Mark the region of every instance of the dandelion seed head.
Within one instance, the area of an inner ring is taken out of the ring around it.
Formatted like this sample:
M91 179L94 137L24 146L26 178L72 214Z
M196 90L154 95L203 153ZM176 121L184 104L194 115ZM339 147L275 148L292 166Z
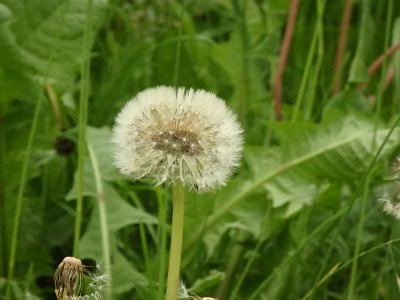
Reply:
M390 189L385 189L381 195L378 199L383 205L383 210L384 212L393 216L398 219L400 219L400 204L399 187L397 184L393 184Z
M400 202L388 201L384 201L383 210L385 212L393 216L398 219L400 219Z
M115 163L122 173L130 176L134 179L149 177L153 179L156 184L167 183L172 183L176 180L181 180L187 187L205 191L224 184L235 169L239 164L243 142L242 135L242 130L235 116L226 106L224 102L213 94L202 90L165 87L164 86L144 90L126 104L116 118L116 124L113 130L113 141L116 147L115 158Z

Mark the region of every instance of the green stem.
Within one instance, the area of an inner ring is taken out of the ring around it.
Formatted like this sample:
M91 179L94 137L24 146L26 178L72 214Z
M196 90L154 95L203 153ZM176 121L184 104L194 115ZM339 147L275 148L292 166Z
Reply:
M12 232L11 241L10 256L8 264L8 283L6 289L6 299L11 299L11 283L13 279L14 273L19 229L23 203L23 198L27 180L28 180L28 172L30 159L32 151L34 138L36 134L39 118L40 113L43 101L43 94L41 93L36 103L31 129L29 134L27 148L26 147L25 157L22 168L21 175L19 183L19 188L17 193L15 213L14 216L14 222Z
M158 217L159 230L158 234L159 256L158 281L159 287L158 289L157 300L162 300L164 295L165 285L165 275L167 256L167 237L168 233L167 228L167 223L168 203L166 198L167 192L165 191L163 192L160 187L156 187L156 193L158 201L159 212Z
M353 299L354 291L356 282L358 267L358 259L361 247L362 240L363 236L364 223L365 221L366 207L368 196L369 186L370 180L370 176L368 176L366 181L365 181L363 189L363 193L361 205L361 209L358 223L356 243L354 251L354 259L352 263L352 266L350 279L348 295L347 299L349 300Z
M139 232L142 249L144 260L145 269L147 274L148 278L151 278L151 272L149 254L147 236L146 238L146 233L145 228L146 230L145 224L140 223L142 224L139 224ZM143 206L141 204L139 199L134 192L133 194L132 192L132 199L135 205L138 209L143 210ZM151 280L151 285L153 284Z
M351 300L355 298L355 289L357 277L358 267L358 258L361 248L365 218L367 197L368 197L368 188L370 180L370 175L369 173L366 181L365 181L363 198L362 199L362 203L358 226L356 243L354 251L354 259L352 265L351 274L348 293L347 299ZM374 150L376 143L376 138L378 127L380 123L380 119L382 103L382 98L387 67L387 62L386 64L387 57L385 56L383 64L381 79L377 94L377 104L375 114L375 123L373 140L372 146ZM393 8L393 0L389 1L389 5L387 13L386 31L385 38L385 49L387 49L389 45L389 41L390 25L392 24ZM366 7L370 4L367 0L364 4Z
M166 300L176 300L177 296L177 292L179 283L179 279L181 259L182 245L183 234L184 218L184 190L183 185L181 181L177 181L174 186L173 205L173 211L171 231L171 240L168 272L167 283Z
M311 110L315 101L315 97L316 83L319 77L318 76L323 56L323 16L325 5L325 1L318 0L317 3L317 18L312 37L307 57L305 66L296 100L294 109L291 121L293 122L297 121L299 112L302 105L306 100L306 108L305 113L306 119L310 119ZM312 97L306 97L306 91L313 82ZM317 60L315 64L313 71L312 69L313 65L313 61L316 56Z
M89 87L90 52L90 32L92 20L92 5L93 0L87 0L86 4L87 16L85 25L83 46L84 58L81 68L81 90L79 102L78 138L78 154L77 177L77 195L76 212L73 247L73 254L75 257L79 257L79 241L81 233L82 212L83 202L84 180L85 142L86 144L86 129L88 105Z
M244 251L245 250L241 241L245 241L249 237L249 233L242 229L237 233L237 241L233 247L231 251L225 273L225 277L217 292L218 299L226 299L228 293L232 288L232 282L236 274L237 276L237 266L240 261L243 257Z
M261 247L268 237L264 235L260 235L257 241L255 248L251 251L250 256L245 265L237 281L236 281L231 293L228 299L231 300L238 299L238 294L241 287L246 277L249 273L254 263L259 256L259 252ZM269 230L271 219L270 214L271 216L271 205L268 204L265 210L265 215L262 220L261 228L260 232L268 232Z
M182 26L183 28L182 22L184 10L183 3L182 6L180 8L180 14L179 19L180 19L178 36L177 43L175 59L174 73L173 82L174 86L177 87L178 81L178 77L180 66L181 51L182 45L182 38L181 40L182 34Z
M42 108L44 97L41 87L39 87L38 92L37 100L33 116L32 125L29 133L27 147L26 146L25 157L23 163L16 200L16 205L14 217L14 222L12 230L10 251L10 255L8 263L8 269L6 291L6 299L11 299L11 283L13 279L15 265L17 246L17 242L21 217L23 202L23 198L27 180L28 180L28 176L29 164L33 146L34 137L35 137L39 120L39 116ZM44 87L46 84L48 75L55 56L55 48L53 47L49 53L49 59L45 71L45 77ZM68 0L60 20L60 24L64 24L65 16L68 5ZM60 31L56 33L56 37L60 36L61 32ZM60 28L64 28L62 25Z
M96 190L96 196L98 204L101 234L102 244L103 257L105 266L105 272L107 276L108 280L106 299L110 300L112 291L111 257L110 253L108 228L107 217L103 187L102 180L97 158L92 146L88 142L87 146L95 180Z

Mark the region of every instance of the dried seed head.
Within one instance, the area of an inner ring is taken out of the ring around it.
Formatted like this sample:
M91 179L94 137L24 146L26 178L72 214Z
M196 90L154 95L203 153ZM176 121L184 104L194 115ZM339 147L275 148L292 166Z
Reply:
M224 184L233 171L239 164L243 142L242 135L242 130L236 119L235 115L227 108L224 102L213 94L205 91L181 88L177 89L169 87L157 87L143 91L125 105L117 117L115 126L113 130L113 141L116 147L115 163L122 173L129 175L135 179L147 177L153 178L156 184L169 183L179 180L187 187L205 191Z
M80 277L83 273L85 268L81 261L74 257L65 257L62 262L58 266L54 275L55 288L55 292L58 300L62 300L65 296L67 299L75 294L75 289L77 289L77 284L79 281Z
M88 267L84 266L80 260L74 257L65 257L56 269L54 277L55 283L55 292L58 300L99 300L104 298L108 284L109 277L104 272L104 267L97 264L94 271L88 271ZM82 286L86 287L82 292Z

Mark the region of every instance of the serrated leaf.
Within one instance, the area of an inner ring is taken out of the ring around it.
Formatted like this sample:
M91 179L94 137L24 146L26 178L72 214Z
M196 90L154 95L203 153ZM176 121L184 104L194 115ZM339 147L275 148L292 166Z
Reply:
M212 196L222 205L213 208L213 213L200 225L200 229L195 234L191 233L187 241L187 247L191 246L209 230L221 221L242 201L251 201L250 195L262 187L266 188L271 194L274 206L288 204L288 211L293 213L301 208L298 202L299 196L298 191L312 193L301 201L309 203L318 191L317 186L313 187L312 184L321 184L326 180L334 182L356 182L363 175L379 147L389 133L389 129L384 129L378 126L375 132L375 123L352 115L342 117L330 118L324 123L318 125L297 123L291 124L281 124L274 126L279 135L282 145L280 149L276 149L280 154L280 159L274 159L273 164L268 159L264 174L258 171L254 179L233 184L229 184L223 192L219 191ZM400 130L396 128L381 153L381 157L391 152L399 143L398 135Z
M351 115L344 117L339 117L339 113L327 122L319 125L311 126L308 124L276 124L274 128L283 142L280 150L282 157L281 164L290 164L290 171L295 170L302 173L304 177L308 175L322 179L329 179L337 181L349 181L357 179L365 172L366 168L372 160L374 154L382 143L389 132L389 129L385 129L380 126L376 127L371 121ZM396 136L399 130L396 130L393 134L384 148L381 156L389 153L398 144L398 140Z

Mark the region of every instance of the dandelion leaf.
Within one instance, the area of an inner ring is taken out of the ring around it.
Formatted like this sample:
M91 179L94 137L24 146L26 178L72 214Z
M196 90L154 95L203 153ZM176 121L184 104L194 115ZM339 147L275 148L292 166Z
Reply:
M0 6L0 44L2 50L0 56L0 76L1 82L6 83L7 90L3 91L3 97L9 100L16 97L32 99L32 95L37 95L36 88L45 81L55 86L57 91L63 93L72 87L82 62L84 53L82 49L84 27L87 14L85 3L79 0L60 0L56 1L48 0L19 1L9 0L3 0ZM92 35L102 23L105 15L106 0L94 0L92 8Z
M109 232L110 242L113 246L115 242L115 235L116 231L129 225L142 223L153 224L157 223L157 219L153 216L145 212L134 207L123 200L120 197L113 187L108 184L104 184L104 198L107 214L107 221ZM101 242L101 236L98 207L96 205L92 213L88 228L83 237L80 243L80 252L82 257L96 259L102 257Z

